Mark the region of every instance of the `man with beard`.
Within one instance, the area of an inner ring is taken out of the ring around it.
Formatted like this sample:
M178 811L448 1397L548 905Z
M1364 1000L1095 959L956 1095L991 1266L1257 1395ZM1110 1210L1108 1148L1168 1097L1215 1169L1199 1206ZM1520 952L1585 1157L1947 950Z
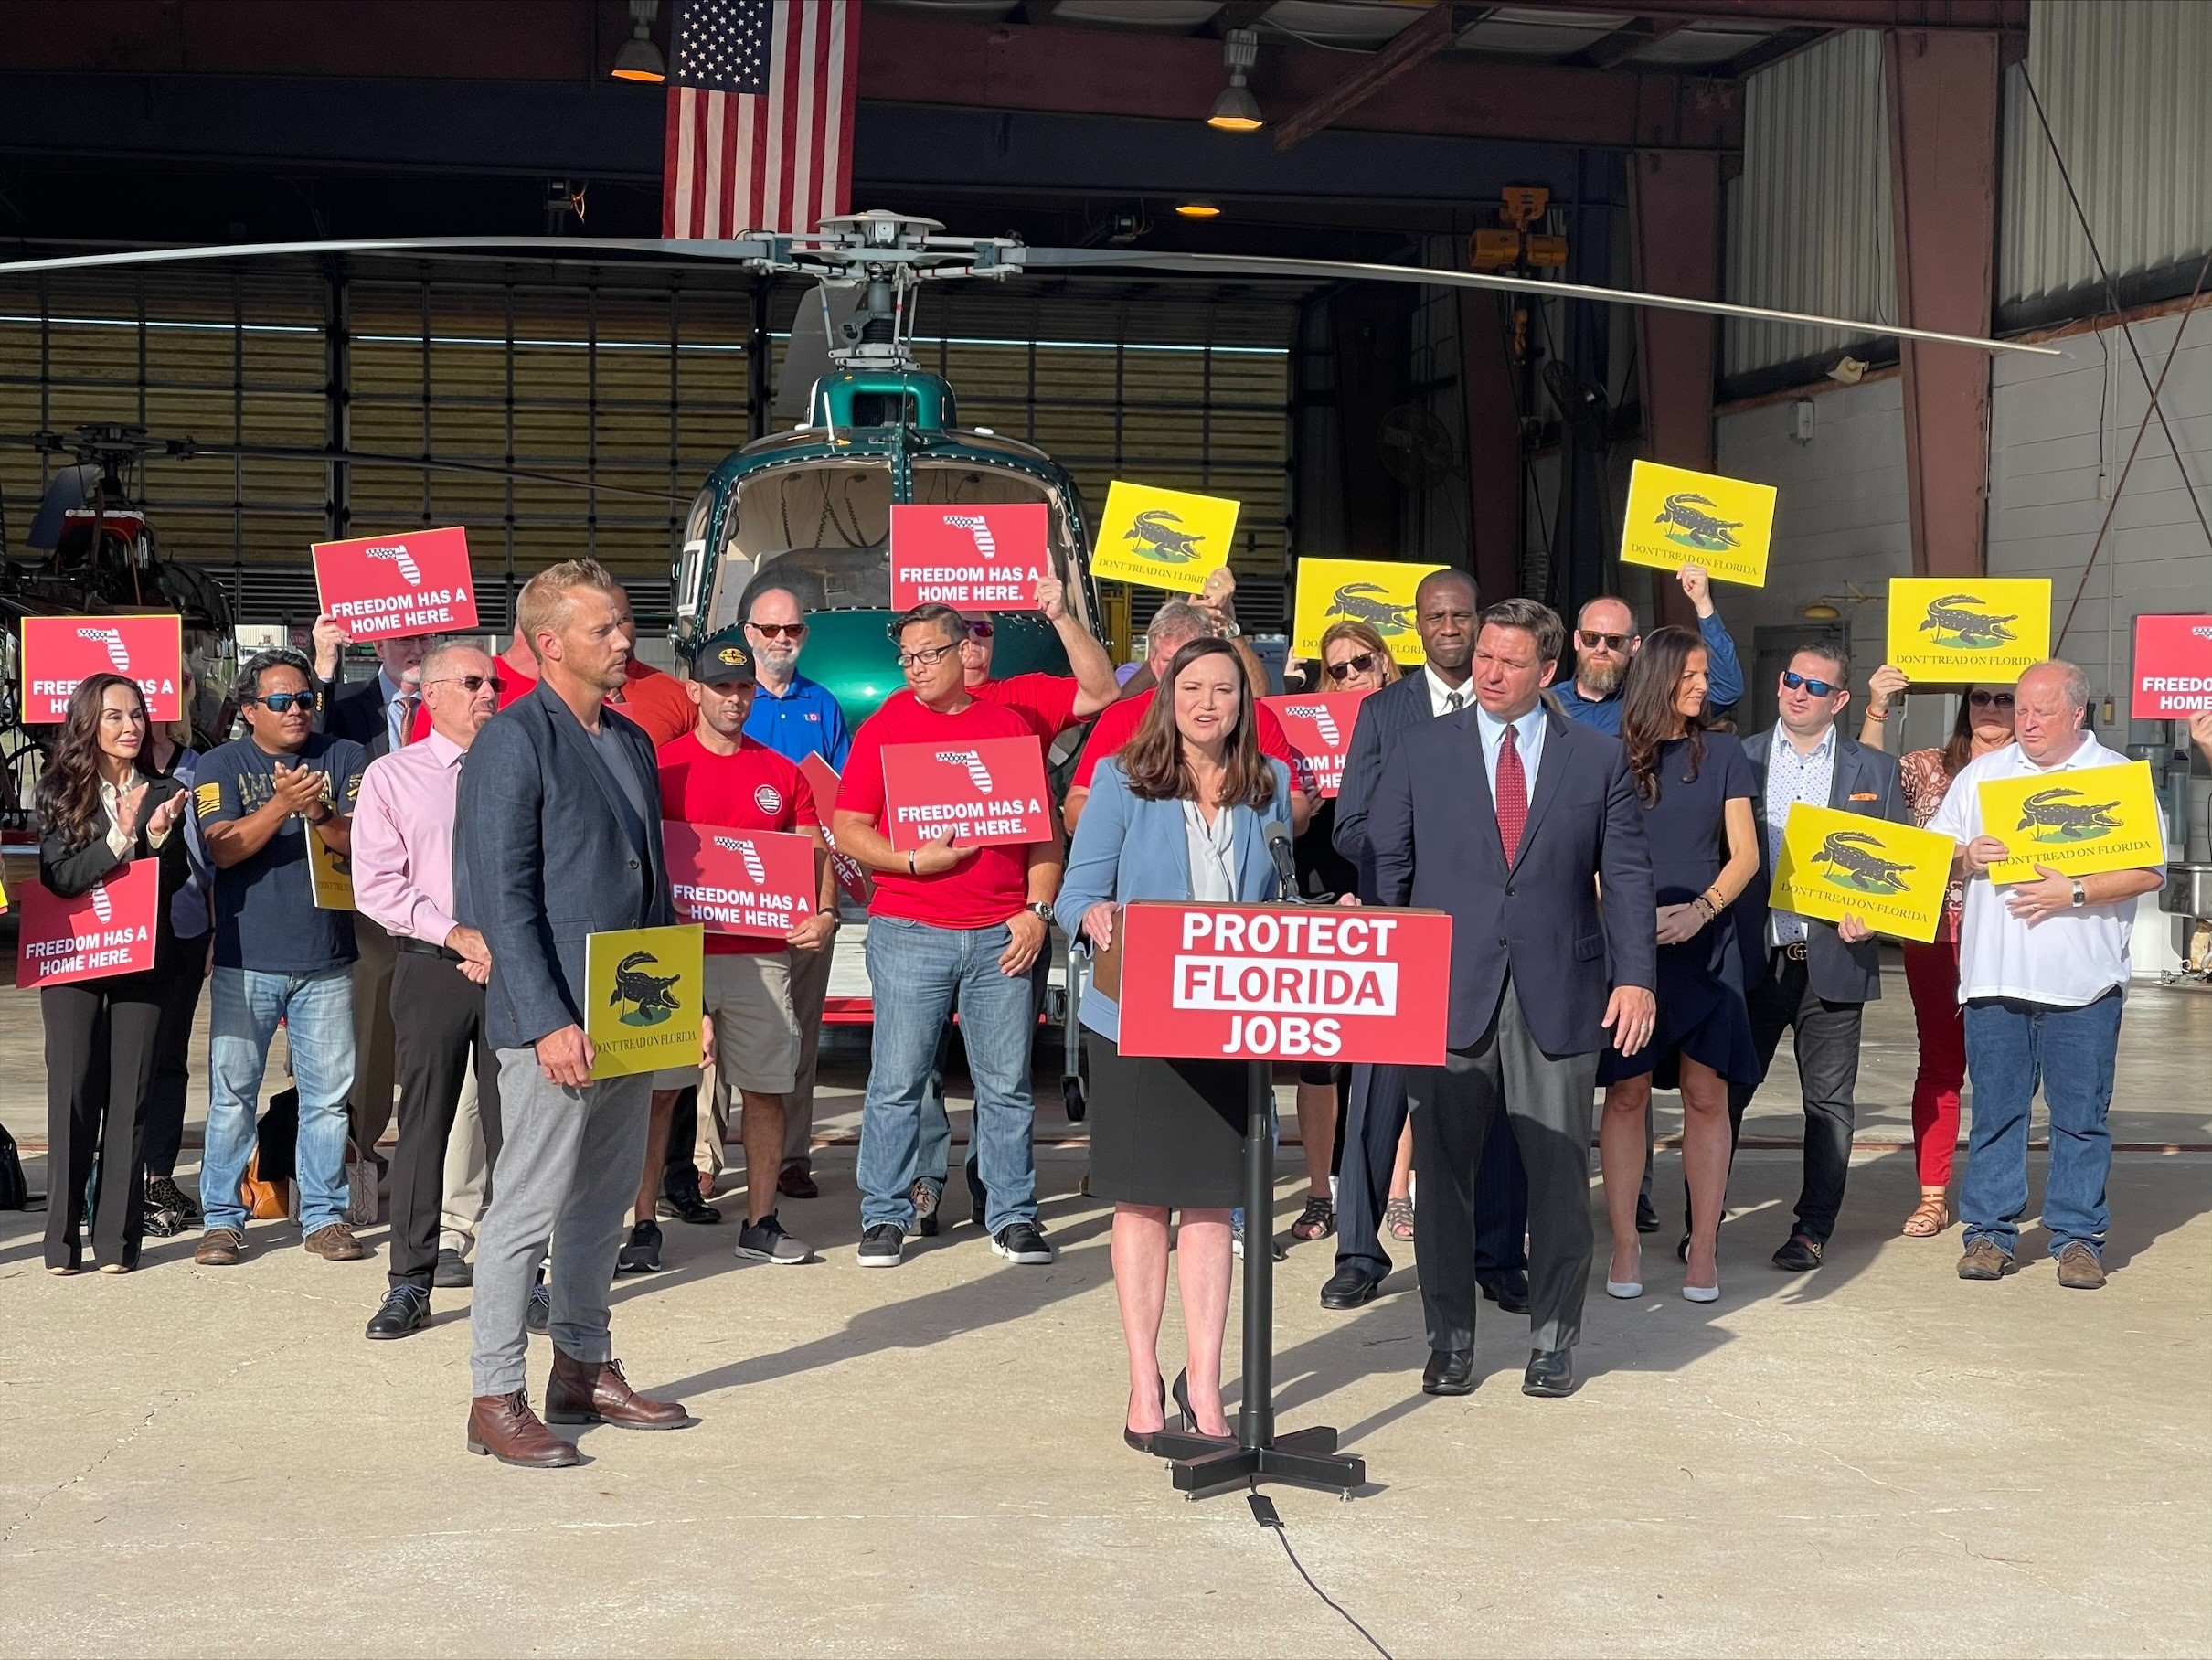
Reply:
M1571 683L1554 688L1565 715L1618 737L1621 718L1621 696L1629 664L1642 642L1627 602L1617 596L1603 595L1586 602L1579 613L1574 637L1577 667ZM1683 590L1696 612L1698 631L1709 653L1707 710L1715 713L1736 704L1743 696L1744 682L1734 645L1711 598L1709 578L1702 568L1689 564L1676 573Z

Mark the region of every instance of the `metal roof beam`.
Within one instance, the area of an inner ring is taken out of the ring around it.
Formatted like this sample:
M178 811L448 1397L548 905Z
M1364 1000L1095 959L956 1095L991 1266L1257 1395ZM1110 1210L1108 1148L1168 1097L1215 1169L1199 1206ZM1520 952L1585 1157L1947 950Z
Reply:
M1367 101L1387 86L1452 44L1460 33L1493 7L1465 8L1475 15L1462 17L1461 7L1443 0L1403 30L1351 73L1286 117L1274 131L1273 148L1283 153Z
M1624 27L1593 42L1568 61L1595 69L1610 69L1646 47L1689 27L1691 19L1664 19L1638 16Z
M1717 26L1762 24L1824 28L1908 28L1930 31L2025 31L2028 26L2029 0L1633 0L1634 12L1642 17L1710 23ZM1588 0L1517 0L1523 8L1586 13L1591 9Z

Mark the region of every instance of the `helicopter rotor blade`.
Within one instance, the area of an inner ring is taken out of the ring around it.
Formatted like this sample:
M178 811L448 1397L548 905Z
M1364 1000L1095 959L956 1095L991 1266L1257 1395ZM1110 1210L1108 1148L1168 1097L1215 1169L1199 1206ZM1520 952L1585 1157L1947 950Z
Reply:
M0 261L0 277L154 264L292 255L356 253L408 255L508 251L540 257L588 258L616 253L737 261L770 260L777 255L775 245L766 239L619 239L525 236L351 239L184 247Z
M1282 257L1158 251L1021 248L1007 256L1007 262L1026 271L1122 268L1238 275L1390 282L1529 293L1838 329L1855 334L1966 346L1984 352L2064 356L2059 348L1776 309L1534 278L1384 264Z

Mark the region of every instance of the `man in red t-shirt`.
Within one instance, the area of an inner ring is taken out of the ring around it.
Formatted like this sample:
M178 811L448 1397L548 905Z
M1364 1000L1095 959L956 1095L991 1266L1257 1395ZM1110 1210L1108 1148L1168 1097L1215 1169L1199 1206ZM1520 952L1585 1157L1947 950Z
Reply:
M1101 643L1073 617L1067 606L1064 583L1047 575L1037 582L1037 608L1058 635L1072 672L1068 677L1033 672L997 681L990 676L994 651L994 624L991 612L962 613L966 633L960 653L963 684L971 698L1010 708L1025 720L1048 748L1059 735L1111 705L1121 694L1111 660Z
M739 1098L748 1179L748 1221L736 1245L738 1257L783 1265L806 1261L810 1248L783 1231L774 1208L783 1146L783 1097L793 1086L801 1045L790 986L793 952L825 950L837 924L835 880L813 793L797 768L782 755L742 734L755 692L755 671L747 649L733 643L703 658L686 694L700 717L696 729L658 748L660 806L664 820L727 829L806 834L816 847L816 911L783 939L708 932L705 941L705 1004L711 1025L714 1085L698 1118L718 1170L733 1090ZM655 1074L647 1144L631 1241L618 1258L618 1272L658 1269L661 1232L654 1218L674 1108L681 1090L702 1081L694 1069L673 1069ZM718 1212L699 1203L696 1187L676 1211L687 1220L718 1221Z
M698 709L686 692L685 683L633 655L625 665L626 682L621 691L605 698L607 705L621 711L642 728L656 748L691 731L698 718ZM507 650L497 658L499 708L503 708L532 692L539 677L537 661L518 627ZM418 708L408 741L417 741L431 729L426 708Z
M1176 651L1190 641L1216 633L1217 621L1204 607L1184 601L1171 601L1158 608L1146 633L1147 667L1154 686L1120 699L1098 717L1084 742L1062 811L1066 828L1072 835L1087 801L1098 762L1115 753L1134 736ZM1303 785L1306 762L1291 745L1286 732L1271 709L1257 704L1255 735L1261 753L1287 763L1295 785ZM1294 786L1290 802L1293 835L1303 832L1313 810L1305 789ZM1258 675L1258 662L1242 652L1248 675ZM1265 681L1255 677L1254 684L1263 687Z
M912 1225L920 1111L941 1032L956 1006L975 1092L973 1140L995 1252L1016 1264L1048 1264L1052 1256L1037 1226L1028 1059L1035 1019L1029 973L1044 946L1065 859L1057 840L1015 846L960 844L952 830L908 852L895 849L882 827L888 814L881 755L887 747L1035 737L1034 728L1014 710L974 697L965 686L960 653L967 633L959 612L931 603L904 613L894 633L909 690L894 695L855 735L833 819L836 846L876 874L866 952L876 1018L856 1174L862 1195L861 1266L896 1267Z

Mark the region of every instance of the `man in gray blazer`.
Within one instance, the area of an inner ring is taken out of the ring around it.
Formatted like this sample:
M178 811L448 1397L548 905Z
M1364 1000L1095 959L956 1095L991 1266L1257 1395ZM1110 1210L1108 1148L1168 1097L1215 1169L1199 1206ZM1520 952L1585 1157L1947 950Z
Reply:
M1425 1393L1464 1396L1474 1389L1473 1189L1490 1125L1504 1112L1528 1175L1532 1352L1522 1390L1541 1398L1569 1395L1593 1243L1588 1175L1595 1076L1608 1037L1632 1056L1649 1041L1655 1017L1655 892L1643 817L1621 743L1547 707L1540 698L1565 647L1565 628L1554 612L1531 600L1508 599L1484 610L1473 661L1474 707L1406 729L1386 760L1367 818L1378 901L1441 910L1452 916L1446 1059L1441 1066L1411 1068L1408 1081L1422 1195L1415 1217L1430 1358L1421 1382Z
M594 1080L584 1012L586 940L593 933L675 922L663 848L654 750L643 730L602 702L625 682L636 631L623 591L595 560L560 563L532 579L517 600L517 625L542 669L538 686L484 726L468 754L459 791L454 861L456 919L482 932L491 957L484 1019L498 1055L504 1137L479 1240L473 1312L471 1451L528 1467L558 1467L583 1462L572 1444L552 1435L527 1403L526 1314L537 1268L551 1240L550 1334L554 1348L545 1420L640 1429L679 1429L693 1422L681 1406L638 1396L611 1356L608 1293L645 1146L652 1074Z
M1843 1200L1855 1123L1855 1093L1864 1004L1880 997L1879 949L1870 930L1856 916L1834 924L1764 908L1791 806L1801 802L1900 823L1909 823L1896 759L1849 739L1835 721L1850 700L1848 655L1824 644L1799 649L1780 678L1778 727L1744 740L1760 791L1755 805L1763 831L1760 875L1736 907L1747 1000L1763 1074L1785 1027L1793 1029L1804 1116L1804 1169L1792 1233L1771 1259L1781 1269L1801 1272L1819 1267ZM1743 1113L1758 1085L1729 1084L1732 1132L1739 1135Z

